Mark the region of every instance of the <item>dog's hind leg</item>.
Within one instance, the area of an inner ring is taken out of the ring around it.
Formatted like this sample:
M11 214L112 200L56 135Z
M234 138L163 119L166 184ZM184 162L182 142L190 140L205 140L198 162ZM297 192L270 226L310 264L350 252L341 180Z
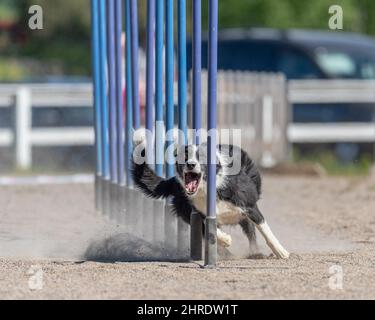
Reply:
M256 235L254 223L246 216L239 223L244 233L248 239L249 243L250 253L250 257L258 257L260 256L260 252L256 242Z
M251 221L255 223L256 227L265 239L267 244L273 252L278 258L286 259L289 258L289 252L282 246L278 240L274 235L256 204L253 208L249 208L246 212Z

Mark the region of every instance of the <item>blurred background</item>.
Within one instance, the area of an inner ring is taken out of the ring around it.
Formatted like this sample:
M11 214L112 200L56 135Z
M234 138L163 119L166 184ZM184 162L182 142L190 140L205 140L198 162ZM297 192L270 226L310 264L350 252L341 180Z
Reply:
M367 174L371 168L375 153L375 39L375 2L371 0L314 0L232 0L219 2L219 110L219 123L221 127L241 129L244 148L265 168L292 167L309 168L330 174ZM1 0L0 5L0 173L36 173L92 171L94 164L92 122L90 17L90 0ZM36 4L43 8L44 30L30 30L28 26L29 7ZM343 30L329 30L329 7L334 4L343 7ZM146 0L139 0L140 32L140 45L145 48ZM204 34L202 46L205 56L207 51L207 41ZM191 21L191 0L188 0L188 22ZM189 69L191 65L191 46L189 42L188 47ZM204 30L207 24L207 15L203 14ZM141 83L145 76L141 68ZM187 33L191 34L190 22Z

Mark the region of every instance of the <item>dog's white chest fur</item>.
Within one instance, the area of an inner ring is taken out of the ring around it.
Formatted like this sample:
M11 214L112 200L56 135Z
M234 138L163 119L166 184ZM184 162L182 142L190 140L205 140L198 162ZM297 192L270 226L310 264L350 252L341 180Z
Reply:
M235 225L239 223L242 219L244 214L240 208L235 206L228 202L222 201L217 201L216 205L217 225ZM206 207L207 203L206 200L207 198L205 190L202 188L200 188L197 194L193 197L191 199L195 207L206 216Z

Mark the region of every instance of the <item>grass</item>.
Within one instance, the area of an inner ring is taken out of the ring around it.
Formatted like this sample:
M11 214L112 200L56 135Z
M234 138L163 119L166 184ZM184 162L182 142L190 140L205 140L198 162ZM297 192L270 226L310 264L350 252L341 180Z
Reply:
M368 174L373 164L372 156L368 154L363 154L356 160L350 163L345 163L341 161L337 158L333 152L328 151L324 151L317 153L307 155L303 154L296 150L293 150L293 160L295 163L310 164L319 164L326 170L327 174L335 176L363 176Z
M14 81L21 80L27 75L26 71L16 60L12 59L6 59L0 58L0 79L3 81Z

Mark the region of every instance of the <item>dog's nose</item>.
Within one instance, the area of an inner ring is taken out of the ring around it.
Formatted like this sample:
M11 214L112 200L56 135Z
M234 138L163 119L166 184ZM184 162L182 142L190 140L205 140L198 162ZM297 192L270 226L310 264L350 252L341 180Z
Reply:
M188 161L187 163L187 167L189 170L193 170L196 166L196 162L194 161Z

